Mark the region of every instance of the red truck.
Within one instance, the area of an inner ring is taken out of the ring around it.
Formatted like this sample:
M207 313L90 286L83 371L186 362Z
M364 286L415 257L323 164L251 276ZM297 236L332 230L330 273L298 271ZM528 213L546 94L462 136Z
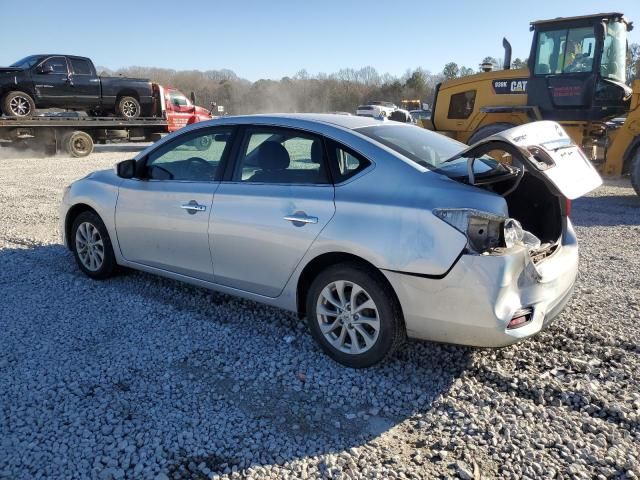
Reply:
M187 125L212 118L212 112L204 108L195 105L195 98L189 99L181 92L175 88L157 86L160 90L159 96L161 104L161 111L166 112L169 133L179 129Z
M157 84L152 84L153 95L152 108L152 117L122 118L110 116L84 116L74 112L51 113L27 117L0 117L0 146L12 146L16 148L43 148L46 154L52 155L63 149L70 155L76 157L85 157L93 151L94 143L104 143L108 141L155 141L163 136L187 125L212 118L211 112L202 107L196 106L194 97L189 99L177 89L164 87Z

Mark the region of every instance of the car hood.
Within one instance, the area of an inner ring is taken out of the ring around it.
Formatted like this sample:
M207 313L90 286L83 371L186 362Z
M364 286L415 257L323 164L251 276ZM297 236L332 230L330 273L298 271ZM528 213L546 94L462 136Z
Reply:
M212 117L209 110L205 108L198 106L196 106L195 109L195 113L196 115L205 116L212 118Z
M0 67L0 74L5 73L11 73L20 72L24 70L22 68L12 67Z
M115 168L100 170L89 173L86 177L80 179L76 182L82 182L88 180L112 185L117 186L124 180L116 175Z

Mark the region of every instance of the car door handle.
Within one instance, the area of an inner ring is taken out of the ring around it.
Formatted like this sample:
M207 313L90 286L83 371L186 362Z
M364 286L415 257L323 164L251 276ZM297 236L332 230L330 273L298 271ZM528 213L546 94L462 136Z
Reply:
M193 214L200 211L206 211L206 207L207 206L198 204L195 200L191 200L191 201L185 204L183 204L179 207L181 208L188 211L188 213Z
M283 217L284 220L289 221L295 224L297 223L302 224L309 224L307 223L318 224L318 217L308 216L303 212L295 212L294 214Z

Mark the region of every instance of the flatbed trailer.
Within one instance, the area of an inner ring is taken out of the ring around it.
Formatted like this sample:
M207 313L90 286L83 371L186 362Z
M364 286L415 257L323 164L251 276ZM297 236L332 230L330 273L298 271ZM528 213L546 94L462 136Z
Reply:
M95 143L104 143L108 141L155 141L167 134L169 130L168 121L165 117L158 117L127 119L116 117L53 116L37 116L28 118L10 117L0 117L0 146L10 146L20 149L30 148L43 150L45 154L54 155L60 150L64 150L70 155L76 157L83 157L89 155L93 150Z

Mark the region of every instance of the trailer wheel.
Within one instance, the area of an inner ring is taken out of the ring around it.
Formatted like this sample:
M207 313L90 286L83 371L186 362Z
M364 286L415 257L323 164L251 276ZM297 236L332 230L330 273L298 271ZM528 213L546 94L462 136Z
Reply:
M28 117L33 115L35 111L35 101L27 94L20 91L13 91L15 92L10 92L5 95L2 100L2 112L6 115L12 117Z
M129 96L124 96L119 99L117 103L116 110L116 114L119 116L131 119L132 118L138 118L141 114L141 106L139 102L136 98Z
M640 196L640 148L638 148L634 156L631 161L630 170L629 170L631 178L631 183L633 187L636 192L636 194Z
M94 146L93 140L91 136L85 132L81 131L75 131L66 134L63 138L62 144L69 155L78 158L87 156L93 152Z

